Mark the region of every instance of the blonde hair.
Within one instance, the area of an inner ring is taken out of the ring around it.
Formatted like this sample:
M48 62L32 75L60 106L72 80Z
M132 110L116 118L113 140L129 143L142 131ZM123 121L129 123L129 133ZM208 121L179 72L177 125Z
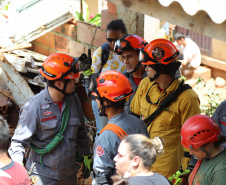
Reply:
M163 142L161 138L160 137L156 137L152 139L149 138L141 134L133 134L126 137L125 136L124 142L128 144L129 145L130 153L130 159L132 159L136 156L138 156L143 160L143 164L145 169L150 169L156 160L156 157L162 154L163 154L164 150L163 149Z

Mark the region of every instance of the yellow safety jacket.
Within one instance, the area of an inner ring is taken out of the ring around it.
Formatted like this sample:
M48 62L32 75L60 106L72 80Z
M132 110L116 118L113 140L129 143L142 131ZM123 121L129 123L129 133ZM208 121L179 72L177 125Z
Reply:
M162 111L159 115L157 115L151 125L147 127L151 139L157 136L161 137L164 141L164 154L158 157L151 170L159 173L167 177L169 177L175 173L180 167L182 164L183 169L186 169L190 159L184 157L184 151L190 151L181 145L181 137L180 133L183 123L190 117L197 114L200 114L200 101L198 96L193 89L188 89L179 94L176 100L171 103L167 109ZM158 83L153 85L154 82L150 82L149 77L145 77L141 82L131 103L130 109L134 113L140 116L142 120L150 116L158 107L160 103L164 98L177 89L181 81L177 79L167 88L165 92L161 92L158 87ZM146 95L150 87L151 88L148 94L152 103L156 103L163 93L163 95L157 105L149 104L146 100Z

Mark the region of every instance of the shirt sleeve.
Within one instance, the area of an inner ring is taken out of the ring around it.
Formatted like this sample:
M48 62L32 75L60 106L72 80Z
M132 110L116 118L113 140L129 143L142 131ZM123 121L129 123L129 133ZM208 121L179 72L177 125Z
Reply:
M81 125L79 129L78 130L77 138L76 142L81 150L84 156L85 155L89 155L91 153L89 145L89 140L86 130L84 116L83 112L79 99L77 95L75 95L76 101L79 107L78 106L78 110L80 110L80 119Z
M218 170L218 171L214 173L212 184L217 185L221 185L225 183L226 181L226 174L225 176L226 172L226 169L220 169L222 170Z
M198 97L196 93L195 92L187 93L189 94L193 97L187 97L185 96L181 102L179 106L180 107L181 117L181 124L183 125L185 121L189 118L194 115L200 114L201 111L199 105L200 107L200 102ZM188 163L190 162L190 158L184 157L182 159L182 164L183 170L187 169ZM183 148L184 152L189 152L189 149L184 147Z
M220 115L222 111L224 106L226 105L226 101L225 101L221 103L217 108L214 113L212 117L218 124L220 126L221 126L220 119Z
M147 83L147 80L143 79L140 83L136 92L131 102L130 107L131 112L135 113L135 114L140 116L141 112L141 100L142 96L143 92L142 94L143 89L142 91L143 84Z
M95 171L95 173L99 173L101 175L108 175L113 173L115 167L115 163L113 160L113 159L117 153L117 150L119 145L121 141L119 137L114 133L110 131L105 131L102 133L103 134L99 136L94 144L94 159L93 168Z
M91 68L93 73L99 73L99 72L101 68L101 60L102 50L100 46L98 49L94 51L92 58L92 64Z
M14 161L23 162L23 157L25 153L24 144L29 145L33 135L36 133L36 127L38 123L37 114L35 110L35 108L30 105L26 106L26 103L25 106L21 108L19 116L19 120L13 136L11 141L11 145L8 151L9 151L9 154Z

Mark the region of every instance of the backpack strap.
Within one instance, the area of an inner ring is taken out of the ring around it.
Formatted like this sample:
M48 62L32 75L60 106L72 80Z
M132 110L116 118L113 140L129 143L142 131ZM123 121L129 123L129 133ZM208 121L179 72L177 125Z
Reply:
M103 131L108 130L109 130L113 132L114 132L122 141L124 137L128 135L122 128L115 124L109 123L101 130L100 135Z
M107 43L105 43L101 45L102 52L101 59L101 67L99 71L99 73L100 73L103 67L107 62L109 57L109 44Z
M158 108L147 118L142 121L147 122L148 122L147 127L152 123L156 116L160 114L163 110L167 110L167 106L169 106L178 96L180 94L184 91L188 89L192 89L190 85L186 84L184 84L184 79L180 84L178 88L173 92L163 99Z

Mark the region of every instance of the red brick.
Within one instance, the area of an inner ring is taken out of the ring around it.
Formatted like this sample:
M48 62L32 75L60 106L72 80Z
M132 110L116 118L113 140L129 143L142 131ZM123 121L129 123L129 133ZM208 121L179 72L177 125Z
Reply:
M34 51L36 52L44 55L47 56L49 55L49 49L44 46L43 46L39 44L36 44L34 41Z
M109 13L117 15L117 5L113 3L108 1L107 3L108 9L108 11Z
M96 28L96 26L83 22L78 22L77 25L77 40L90 44L94 33L94 31Z
M76 40L76 26L74 24L66 23L58 27L53 30L54 31L58 33L60 33L71 38Z
M54 33L53 32L49 32L40 37L35 40L36 42L45 46L49 48L55 49L54 37Z
M100 29L101 28L98 28L95 35L92 45L99 47L100 46L106 42L107 42L106 37L106 32L105 31Z
M71 40L70 39L69 46L69 55L70 55L74 57L79 57L83 52L84 54L84 47L86 47L82 44L78 42Z
M61 25L52 30L58 33L62 33L62 29L63 25Z
M69 41L68 43L68 38L55 34L54 36L55 44L55 49L61 52L66 53L68 52L68 45Z
M106 29L107 25L113 20L117 19L119 17L117 15L109 13L108 10L102 10L101 13L101 29Z
M49 50L48 55L50 55L58 52L55 50L49 49L48 52ZM67 53L66 52L66 54L67 54Z

